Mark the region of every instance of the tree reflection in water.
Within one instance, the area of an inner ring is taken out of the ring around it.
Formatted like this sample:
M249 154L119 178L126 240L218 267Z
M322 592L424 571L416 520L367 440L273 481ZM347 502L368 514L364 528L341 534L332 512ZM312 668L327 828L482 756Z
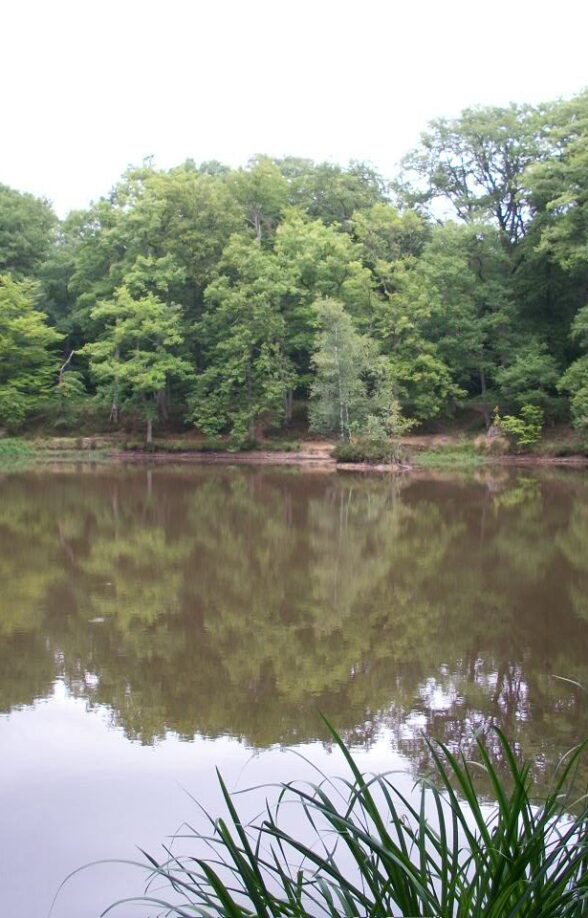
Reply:
M588 703L583 691L551 677L556 673L588 684L588 488L583 476L492 473L477 480L355 477L265 469L155 469L13 474L0 480L0 708L5 712L51 694L56 678L92 705L105 705L129 738L148 744L172 731L183 737L233 735L256 747L327 737L317 712L325 712L349 743L369 745L384 727L419 771L428 765L422 731L455 746L470 743L474 729L498 723L541 770L588 732Z

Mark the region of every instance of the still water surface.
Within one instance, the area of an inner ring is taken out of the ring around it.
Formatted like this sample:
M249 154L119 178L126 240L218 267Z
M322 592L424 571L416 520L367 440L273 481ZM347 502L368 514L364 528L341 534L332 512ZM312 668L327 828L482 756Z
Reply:
M232 789L309 774L307 764L290 749L301 751L332 775L344 772L318 715L323 711L354 747L364 769L401 769L405 788L429 766L424 734L458 745L470 743L475 729L499 723L533 761L540 781L561 753L588 734L588 697L556 674L588 684L588 475L511 473L499 469L470 480L366 477L273 469L171 468L15 472L0 479L0 915L45 918L58 884L69 871L99 858L136 856L136 845L153 850L186 819L197 821L187 790L215 810L221 806L213 768L218 764ZM104 865L78 875L68 883L55 904L53 918L93 918L118 895L142 891L143 876ZM121 916L145 914L124 908Z

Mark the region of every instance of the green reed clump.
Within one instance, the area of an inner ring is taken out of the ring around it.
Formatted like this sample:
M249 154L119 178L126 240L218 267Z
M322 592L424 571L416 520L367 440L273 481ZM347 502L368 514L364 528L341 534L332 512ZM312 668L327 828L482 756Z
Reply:
M277 803L252 823L244 825L232 798L219 774L227 816L210 820L207 836L190 829L188 836L197 845L207 845L207 853L181 858L168 849L162 862L146 854L152 872L145 896L136 900L168 916L380 916L481 916L495 918L510 916L584 916L588 914L588 810L585 797L576 800L569 795L582 747L574 749L561 761L548 794L542 802L533 801L529 764L519 764L502 732L496 730L508 776L502 778L483 741L478 740L479 763L473 764L438 742L428 744L434 761L434 775L421 782L416 803L398 792L392 774L369 777L362 774L342 741L334 734L352 775L341 783L325 779L317 784L282 784ZM307 827L294 835L285 827L287 802L299 807ZM492 788L490 800L479 791L479 777Z
M332 451L332 455L339 463L396 464L406 461L408 452L397 442L385 439L372 439L364 438L338 444Z
M467 441L457 444L453 444L415 453L413 457L415 465L430 469L466 469L480 466L487 461L487 457L479 453L472 442Z
M0 439L0 468L10 468L23 466L29 464L34 457L35 451L29 442L19 439L20 438L4 437Z
M33 447L26 441L18 438L4 437L0 439L0 457L5 458L28 456L33 453Z

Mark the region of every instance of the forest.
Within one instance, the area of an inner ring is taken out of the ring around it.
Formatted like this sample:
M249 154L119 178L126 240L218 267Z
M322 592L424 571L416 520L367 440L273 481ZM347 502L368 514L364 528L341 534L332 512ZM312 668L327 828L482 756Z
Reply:
M254 439L260 430L287 428L297 410L307 418L311 432L343 439L393 437L417 426L451 421L465 411L487 427L500 419L524 426L570 423L580 431L588 429L588 90L570 99L543 104L467 109L458 118L431 121L391 183L366 163L352 162L345 167L298 158L253 157L244 168L190 161L164 171L149 161L129 169L106 197L59 220L49 202L0 184L0 427L11 433L34 429L75 431L88 423L104 431L140 425L149 443L154 430L197 430L206 436L226 435L238 444Z

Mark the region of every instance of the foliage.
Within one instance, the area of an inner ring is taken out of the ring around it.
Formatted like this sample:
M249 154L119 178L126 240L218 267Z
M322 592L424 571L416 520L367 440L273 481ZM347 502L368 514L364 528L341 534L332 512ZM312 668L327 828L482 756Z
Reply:
M546 345L536 340L532 340L517 347L509 363L496 370L496 382L505 404L521 410L525 405L535 405L545 409L552 404L559 379L558 367L553 356L549 354Z
M0 184L0 274L11 273L16 279L37 278L54 242L54 232L57 220L48 202L37 198L30 194L22 193Z
M16 429L31 414L49 394L56 382L58 365L53 350L62 337L46 324L46 315L37 309L38 285L30 281L16 281L9 275L0 275L0 423Z
M575 427L579 429L588 429L588 355L584 355L573 362L566 371L559 382L559 389L570 393L570 407L572 419ZM584 349L588 349L588 306L584 306L577 314L572 325L571 335Z
M415 800L400 792L392 774L364 775L341 739L333 732L334 740L346 762L351 776L338 781L324 777L319 783L289 783L281 786L277 804L267 804L263 815L249 825L242 821L233 798L219 775L227 815L216 818L208 814L209 830L203 837L188 829L196 849L190 859L170 854L163 862L148 855L146 868L151 872L147 893L136 901L163 907L168 915L369 915L376 916L403 915L523 915L584 916L588 881L588 807L583 797L574 809L573 775L586 746L574 747L554 777L548 794L538 805L535 801L528 763L520 763L503 733L495 728L509 777L502 778L483 738L476 738L477 764L453 753L443 743L428 743L434 766L432 775L421 782ZM298 806L303 827L293 832L286 822L286 811ZM483 796L476 764L489 780L490 800Z
M0 469L18 467L29 462L34 455L34 451L28 442L20 439L5 437L0 438Z
M560 389L570 393L570 408L574 426L579 429L588 429L588 354L574 361L563 375L559 384Z
M164 393L171 378L189 379L192 374L191 365L177 353L183 341L180 329L180 311L178 307L166 305L152 293L135 299L128 287L122 286L116 291L114 300L97 305L92 312L92 319L103 324L104 331L98 340L85 346L84 351L90 358L90 365L101 392L111 403L113 411L118 411L121 404L136 404L147 419L147 442L151 441L152 421L157 412L157 399Z
M337 444L331 455L340 463L360 463L389 464L403 462L406 458L406 451L397 443L390 440L369 438L365 438Z
M340 302L325 298L315 304L319 332L312 360L315 376L311 391L310 416L311 429L328 434L336 433L341 440L350 441L352 434L362 434L381 439L389 435L398 435L409 430L413 422L402 417L389 370L371 339L356 330L352 320Z
M253 438L261 424L290 424L294 401L312 401L316 429L365 434L368 425L376 438L391 433L385 401L397 418L449 420L460 404L477 411L488 429L494 405L510 417L527 405L541 407L548 419L584 424L588 409L583 361L588 343L588 233L588 91L569 99L546 104L467 108L458 118L433 120L404 161L402 174L391 187L367 163L351 162L345 167L294 157L255 156L242 168L188 161L165 171L148 160L127 170L106 197L58 222L47 202L0 185L0 268L18 282L38 281L37 299L62 341L63 357L77 353L54 398L50 392L33 406L20 389L1 398L17 424L31 417L64 427L84 426L101 405L101 425L125 423L125 407L154 415L151 396L113 400L114 360L109 388L96 374L95 351L104 345L105 323L100 307L115 302L123 288L136 303L151 296L172 313L178 341L171 356L183 362L181 372L166 373L166 386L157 397L157 417L176 431L189 421L209 435L228 434L238 441ZM314 305L323 299L340 303L364 349L364 366L348 394L357 425L319 407L334 398L325 395L324 334Z
M535 445L540 439L544 421L543 410L535 405L525 405L520 411L518 416L509 415L502 417L497 413L494 419L494 424L516 447L519 452Z
M460 444L453 444L435 449L416 452L412 458L416 465L432 469L473 468L481 465L484 461L476 442L465 441Z
M437 119L430 124L428 131L423 134L419 146L404 160L404 167L409 179L413 173L418 181L417 187L404 186L408 200L424 203L443 197L452 205L460 218L469 221L493 217L505 239L514 244L524 235L529 212L524 193L524 175L527 168L542 156L541 132L543 124L539 112L528 105L511 105L507 108L475 108L465 110L457 120Z
M207 310L198 328L206 342L207 367L198 380L193 403L192 418L203 431L213 435L228 430L236 440L254 439L256 423L265 415L280 415L284 409L285 396L293 381L293 370L285 349L286 326L280 310L280 299L290 291L290 282L273 257L265 252L257 241L241 236L234 236L226 248L217 278L208 287L206 293Z

